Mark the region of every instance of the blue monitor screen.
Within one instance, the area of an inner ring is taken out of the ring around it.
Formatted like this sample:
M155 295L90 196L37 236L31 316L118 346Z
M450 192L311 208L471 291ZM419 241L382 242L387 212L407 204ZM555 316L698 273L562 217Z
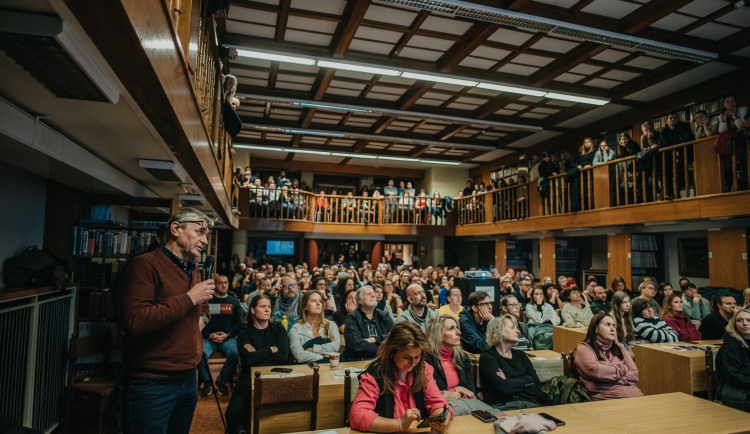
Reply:
M294 241L267 241L267 245L266 252L269 255L294 255Z

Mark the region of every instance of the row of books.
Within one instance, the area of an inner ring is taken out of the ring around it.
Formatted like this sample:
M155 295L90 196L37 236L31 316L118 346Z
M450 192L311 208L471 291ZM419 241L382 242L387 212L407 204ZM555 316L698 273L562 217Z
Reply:
M73 229L73 243L72 254L78 256L130 256L145 252L157 235L157 230L116 230L88 228L81 226L75 226Z
M166 220L162 221L146 220L131 220L130 225L135 227L154 228L160 228L166 226L167 222Z
M121 352L120 348L122 344L121 339L121 334L116 323L112 322L103 322L81 321L78 325L78 332L80 337L89 336L105 335L111 337L111 341L114 349L107 354L103 353L86 356L77 359L74 370L76 375L107 374L115 376L122 373L122 367Z
M631 263L632 267L644 268L657 268L658 266L655 252L643 252L631 251Z
M652 251L657 251L658 249L656 237L655 235L633 234L631 237L631 250Z

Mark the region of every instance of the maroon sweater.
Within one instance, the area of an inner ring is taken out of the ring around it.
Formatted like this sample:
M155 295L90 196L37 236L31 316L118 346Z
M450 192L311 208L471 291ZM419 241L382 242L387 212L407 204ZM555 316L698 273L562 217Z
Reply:
M187 274L160 249L132 258L121 274L118 291L116 293L118 322L124 335L122 356L126 375L150 378L178 378L190 374L200 360L203 349L203 339L199 329L200 314L208 314L208 302L195 307L187 293L191 287L200 282L200 275L196 267L192 274L192 282L188 282Z

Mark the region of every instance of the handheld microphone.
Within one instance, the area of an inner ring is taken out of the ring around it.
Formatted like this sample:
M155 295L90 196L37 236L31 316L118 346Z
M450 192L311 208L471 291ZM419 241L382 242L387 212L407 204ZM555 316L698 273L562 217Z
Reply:
M202 280L207 280L211 278L213 274L213 270L215 262L215 257L213 256L208 256L204 262L203 267L204 275L204 279Z

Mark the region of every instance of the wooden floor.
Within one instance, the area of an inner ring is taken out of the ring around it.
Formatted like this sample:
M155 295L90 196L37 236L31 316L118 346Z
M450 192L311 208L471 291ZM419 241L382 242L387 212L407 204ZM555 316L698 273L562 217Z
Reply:
M191 427L190 434L223 434L224 431L216 400L212 394L206 397L200 397L196 407ZM231 394L224 396L219 396L219 400L222 409L221 413L225 413Z

